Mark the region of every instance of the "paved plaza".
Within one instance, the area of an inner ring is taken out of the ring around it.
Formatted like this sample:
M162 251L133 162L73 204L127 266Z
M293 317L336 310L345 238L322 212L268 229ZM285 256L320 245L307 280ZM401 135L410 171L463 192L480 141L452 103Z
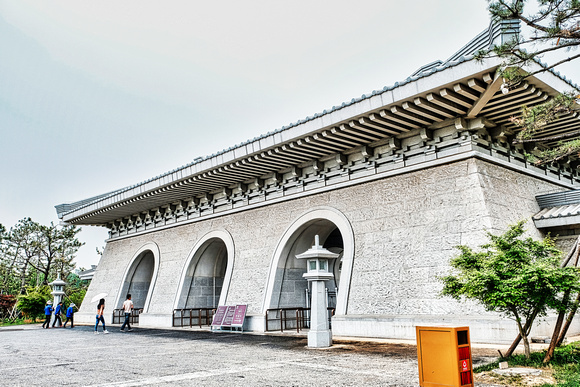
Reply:
M94 334L90 326L77 326L73 329L41 329L39 325L0 327L0 379L3 386L77 385L82 386L339 386L418 386L416 348L411 345L378 342L338 340L331 349L308 349L306 338L293 335L263 335L213 332L185 329L154 329L136 328L133 332L121 333L118 326L110 326L110 334Z

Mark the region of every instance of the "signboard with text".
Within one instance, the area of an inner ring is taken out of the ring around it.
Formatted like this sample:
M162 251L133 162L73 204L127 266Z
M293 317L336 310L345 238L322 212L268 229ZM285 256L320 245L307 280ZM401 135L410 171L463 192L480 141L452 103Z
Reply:
M236 305L233 318L231 325L231 326L236 327L243 327L245 317L246 313L247 305Z
M235 306L227 306L227 310L224 317L221 325L227 327L231 326L233 319L235 311Z
M223 322L226 313L229 307L225 306L219 306L217 309L212 322L212 326L221 326Z
M212 328L243 328L244 321L246 316L247 304L241 304L233 306L232 305L228 306L224 305L217 308L213 318L212 325L211 323Z

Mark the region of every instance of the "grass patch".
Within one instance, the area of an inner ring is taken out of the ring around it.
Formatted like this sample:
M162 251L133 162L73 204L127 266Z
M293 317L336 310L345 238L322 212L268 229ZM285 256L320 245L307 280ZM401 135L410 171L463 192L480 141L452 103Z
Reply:
M0 327L5 326L21 325L30 324L36 323L36 321L32 321L31 319L27 319L19 318L14 320L8 319L6 319L0 320Z
M557 386L570 387L576 387L580 386L580 365L577 361L575 364L573 363L562 365L555 369L554 376L558 382Z
M499 361L496 361L494 362L476 367L473 370L474 373L479 373L493 370L499 368Z
M474 368L474 373L479 373L489 371L499 367L499 362L503 361L507 361L510 367L531 367L539 369L550 367L553 371L553 375L557 382L555 386L562 387L580 387L580 342L574 342L569 344L555 349L554 357L551 362L543 365L543 361L546 351L532 352L529 360L523 355L515 355L508 358L502 358L493 363ZM549 387L554 385L549 384L545 384L541 387ZM509 382L516 382L510 380Z

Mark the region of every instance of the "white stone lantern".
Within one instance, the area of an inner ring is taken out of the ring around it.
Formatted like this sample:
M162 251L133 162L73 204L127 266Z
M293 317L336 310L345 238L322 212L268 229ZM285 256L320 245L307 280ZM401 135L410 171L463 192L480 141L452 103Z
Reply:
M59 275L56 280L48 284L54 289L51 293L54 297L53 302L54 307L56 308L56 307L63 299L64 294L65 296L64 287L68 284L64 281L60 279L60 275Z
M329 347L332 343L332 334L329 328L328 319L327 302L325 281L334 278L333 273L329 271L329 260L338 258L339 254L334 253L322 247L319 243L319 236L315 235L315 245L305 252L296 256L297 259L307 259L307 272L303 275L311 284L312 291L311 296L310 330L308 334L308 347Z

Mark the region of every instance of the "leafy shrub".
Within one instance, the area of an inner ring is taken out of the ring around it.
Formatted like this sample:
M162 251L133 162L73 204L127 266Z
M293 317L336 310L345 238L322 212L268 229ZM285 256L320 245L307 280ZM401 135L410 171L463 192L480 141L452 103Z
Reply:
M46 301L52 298L49 286L41 286L43 287L31 288L27 289L27 294L21 295L18 298L18 308L22 313L25 317L30 318L34 321L36 321L36 318L40 317L44 315L44 308Z

